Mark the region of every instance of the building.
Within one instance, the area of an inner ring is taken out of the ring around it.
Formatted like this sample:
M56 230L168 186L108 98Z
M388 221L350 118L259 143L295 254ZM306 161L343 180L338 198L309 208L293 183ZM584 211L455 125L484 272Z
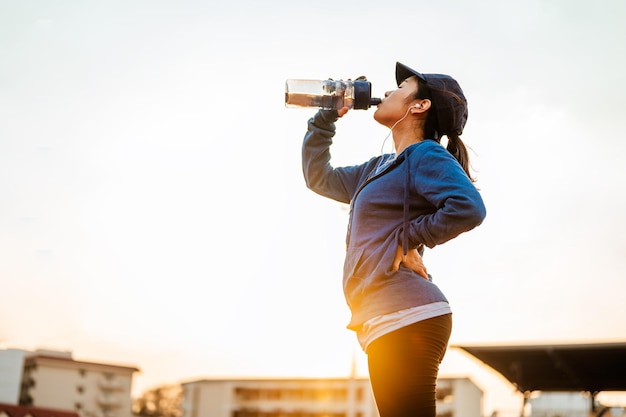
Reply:
M437 382L437 415L440 417L477 417L482 416L482 404L483 392L470 378L442 378L440 377Z
M589 417L589 402L591 399L591 394L584 392L534 392L528 402L530 412L528 417ZM618 406L608 398L609 404L604 404L597 399L594 399L594 404L596 411L595 415L600 415L608 417L626 417L626 406L622 405ZM620 395L617 401L622 404L624 396Z
M368 378L306 378L284 379L205 379L183 383L183 417L368 417L378 417ZM482 391L468 378L439 378L438 383L438 415L448 417L482 417Z
M530 406L530 417L587 417L589 414L589 398L583 392L540 392L530 398L528 402Z
M15 349L7 349L3 350L0 350L0 403L11 405L18 405L22 375L24 358L28 351L26 351Z
M38 351L24 357L23 372L20 395L19 404L24 406L41 407L71 411L75 411L82 417L130 417L132 413L131 385L133 374L139 370L133 367L78 361L74 360L69 352Z

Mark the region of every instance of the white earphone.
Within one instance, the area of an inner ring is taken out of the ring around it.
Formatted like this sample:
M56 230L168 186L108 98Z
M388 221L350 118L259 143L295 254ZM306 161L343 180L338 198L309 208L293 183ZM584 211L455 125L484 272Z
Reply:
M417 103L413 105L409 108L422 108L422 105L419 103Z

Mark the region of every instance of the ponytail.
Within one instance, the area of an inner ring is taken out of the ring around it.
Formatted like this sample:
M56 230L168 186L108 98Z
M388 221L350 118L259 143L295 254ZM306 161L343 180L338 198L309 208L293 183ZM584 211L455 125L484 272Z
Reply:
M469 170L470 166L469 155L468 151L465 145L462 141L458 134L454 133L454 134L451 133L447 135L448 141L446 148L454 157L459 163L465 172L472 182L476 181L471 175Z
M438 97L445 95L451 95L460 103L465 102L456 93L431 86L424 80L418 77L418 88L414 98L417 99L430 99L434 106L428 112L423 128L424 138L432 138L438 142L440 142L443 135L447 136L448 140L446 148L459 163L472 182L476 182L470 173L470 167L469 154L467 149L460 137L461 130L457 128L449 128L442 131L438 114L436 110L437 105L433 99L433 92L437 93ZM447 118L441 121L446 126ZM465 120L467 117L467 110L465 107ZM454 133L446 131L454 129Z

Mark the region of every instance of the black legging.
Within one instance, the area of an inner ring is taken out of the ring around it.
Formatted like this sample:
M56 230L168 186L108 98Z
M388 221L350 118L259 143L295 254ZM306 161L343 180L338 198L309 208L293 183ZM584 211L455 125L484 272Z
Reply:
M370 380L380 417L436 417L436 382L440 363L444 356L452 327L451 313L418 322L394 331L375 340L370 344L367 350Z

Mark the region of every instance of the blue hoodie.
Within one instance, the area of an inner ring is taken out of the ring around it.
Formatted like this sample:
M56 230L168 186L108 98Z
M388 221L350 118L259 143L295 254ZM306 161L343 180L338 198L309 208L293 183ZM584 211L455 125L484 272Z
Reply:
M398 244L405 249L416 248L423 254L423 245L432 248L478 226L484 219L486 212L481 196L456 159L442 146L434 140L425 140L408 147L380 172L376 173L376 168L385 156L381 155L359 165L344 167L333 167L330 162L331 156L329 149L335 132L336 111L320 110L309 122L302 149L302 163L304 176L307 186L318 194L351 205L346 239L347 251L344 266L343 282L344 294L352 315L348 328L355 330L371 318L405 309L448 300L435 284L402 265L398 271L393 271L392 266Z

